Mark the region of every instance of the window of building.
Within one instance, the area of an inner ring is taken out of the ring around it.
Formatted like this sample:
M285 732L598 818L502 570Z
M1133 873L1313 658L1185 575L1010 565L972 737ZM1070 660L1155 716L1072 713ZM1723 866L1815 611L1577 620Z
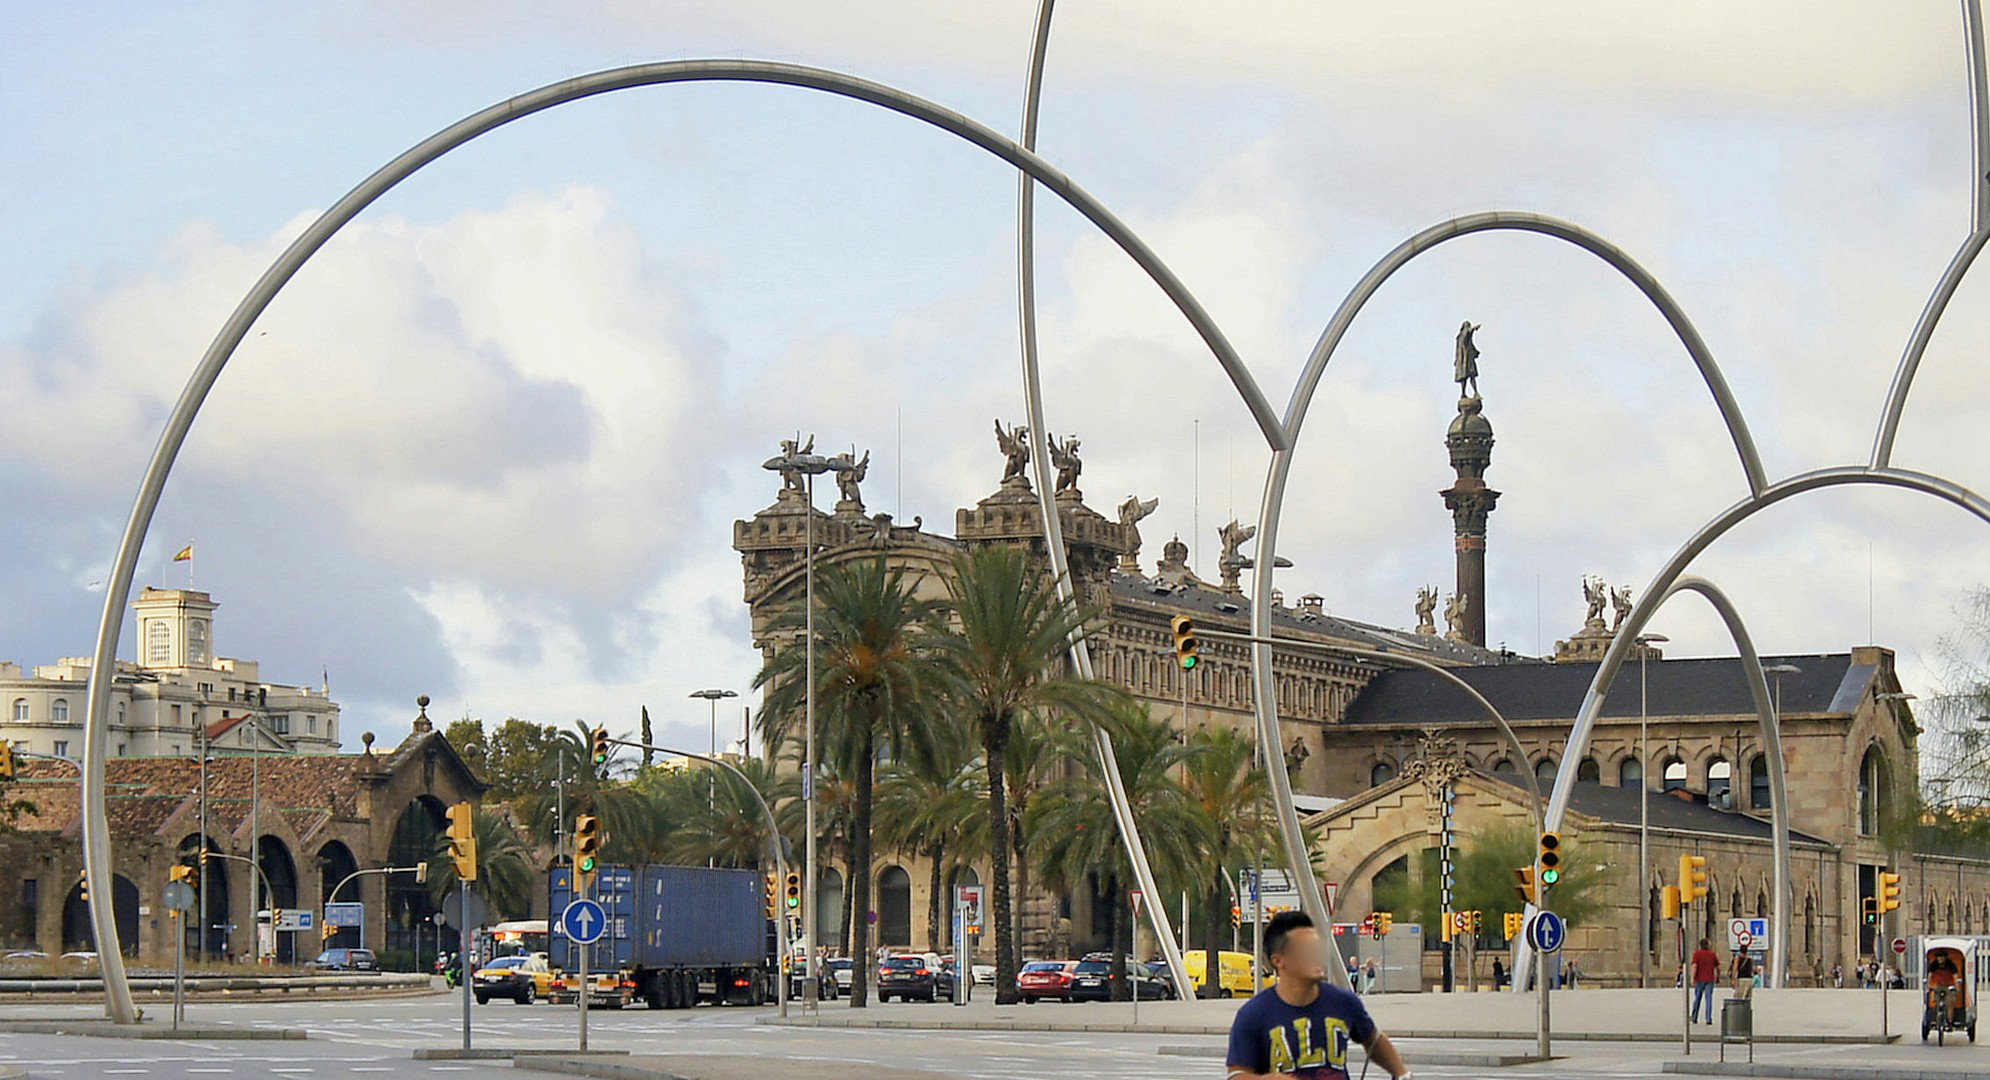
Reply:
M1493 765L1492 772L1499 775L1517 776L1519 770L1511 760L1502 758Z
M203 665L208 662L207 633L207 624L201 620L191 620L188 624L188 663Z
M53 745L53 752L56 757L67 757L69 753L69 742L66 740L56 740Z
M227 689L227 699L232 702L236 699L237 692L237 688L233 686L229 686Z
M1535 763L1534 770L1537 779L1544 785L1550 785L1554 783L1558 770L1555 762L1545 758Z
M306 730L308 734L316 734L317 730L317 717L314 715L306 715Z
M1875 835L1878 831L1882 805L1884 801L1884 759L1876 746L1868 749L1862 761L1858 777L1857 791L1858 797L1858 832L1862 835Z
M1627 758L1619 765L1619 781L1621 787L1637 787L1643 783L1643 770L1642 763L1638 758Z
M26 722L29 718L29 703L24 697L13 702L12 717L15 722Z
M1751 759L1749 769L1750 808L1756 810L1771 810L1771 796L1769 775L1766 757L1758 754Z
M171 747L171 756L179 756L182 752L181 748L177 743Z
M1370 787L1379 787L1392 781L1396 776L1396 771L1393 766L1386 762L1377 762L1371 769Z
M165 664L171 660L171 628L165 620L150 620L147 625L147 662L151 664Z
M1585 757L1578 765L1578 782L1600 783L1600 764L1593 758Z
M58 698L51 703L51 719L55 722L69 722L69 704L66 699Z
M288 734L290 730L290 719L288 714L279 714L269 718L271 729L278 734Z
M1709 804L1721 808L1731 808L1731 764L1724 759L1716 757L1709 763L1707 771L1707 787Z
M179 704L173 704L171 708L172 725L179 726L183 723L183 707Z
M127 755L127 744L119 743L116 750L116 756L123 757Z
M1667 760L1662 769L1662 790L1667 792L1683 789L1687 786L1688 769L1684 761L1676 757Z
M126 707L123 703L119 703L116 708L116 722L120 724L124 723L126 718Z

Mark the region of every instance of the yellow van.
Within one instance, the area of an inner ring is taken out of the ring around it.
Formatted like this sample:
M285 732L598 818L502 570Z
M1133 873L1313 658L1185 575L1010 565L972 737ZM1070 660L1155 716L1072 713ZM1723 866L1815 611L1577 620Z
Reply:
M1219 951L1219 986L1225 997L1249 997L1252 993L1252 956L1246 952ZM1203 950L1194 950L1182 954L1190 981L1200 994L1205 983L1207 952Z

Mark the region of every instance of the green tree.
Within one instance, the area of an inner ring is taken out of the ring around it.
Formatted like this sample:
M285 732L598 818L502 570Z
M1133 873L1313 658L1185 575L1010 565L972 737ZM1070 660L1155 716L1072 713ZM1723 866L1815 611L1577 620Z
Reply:
M855 798L851 826L853 872L849 886L860 911L870 910L875 768L881 751L888 748L895 760L915 762L932 757L932 727L939 687L939 670L932 657L932 604L915 596L915 585L903 568L891 567L880 557L833 565L817 574L815 686L818 749L854 784ZM777 652L754 681L765 693L760 717L771 741L784 741L802 724L806 691L806 639L796 638ZM865 1007L868 1001L868 925L855 919L850 954L854 962L851 1007ZM776 634L802 627L806 613L797 611L776 620L770 629Z
M1453 911L1477 910L1482 912L1488 934L1501 927L1504 914L1525 910L1515 888L1514 870L1533 864L1538 839L1530 822L1502 819L1477 830L1462 833L1454 855ZM1433 847L1417 853L1423 863L1414 871L1377 874L1374 889L1374 908L1393 913L1398 920L1419 922L1428 940L1437 940L1441 907L1441 886L1438 851ZM1585 849L1578 834L1563 832L1563 877L1550 893L1549 906L1572 925L1583 924L1604 912L1605 870Z
M1126 993L1125 959L1131 948L1130 871L1115 818L1090 740L1075 731L1063 741L1065 756L1083 771L1045 786L1027 808L1044 879L1055 887L1074 892L1096 881L1108 899L1106 934L1111 947L1115 994ZM1101 722L1113 739L1121 781L1140 829L1147 854L1163 896L1200 880L1210 824L1186 788L1175 777L1175 772L1207 751L1184 743L1168 721L1152 717L1144 704L1123 699Z
M498 920L522 918L528 913L539 868L534 863L525 843L504 813L478 806L473 815L473 831L477 841L477 879L472 885L490 906ZM444 835L438 837L437 847L429 860L428 884L438 900L456 892L458 880L449 852L448 838Z
M648 798L655 812L673 824L666 839L669 863L692 865L710 862L720 866L773 870L768 858L771 829L755 797L756 791L774 811L783 833L794 835L799 832L799 777L778 770L767 759L749 759L736 763L746 780L723 768L652 769L640 774L633 786Z
M485 735L482 722L466 716L459 720L451 721L444 730L444 738L464 761L481 774L485 774L486 769L485 752Z
M908 854L925 857L929 863L929 951L941 951L941 928L950 916L944 904L946 873L983 856L987 849L987 820L984 813L986 774L970 735L962 725L936 725L936 752L931 760L919 763L891 763L882 770L877 799L878 832L884 842Z
M1208 726L1190 735L1190 745L1200 751L1184 764L1183 785L1210 828L1200 871L1207 885L1203 903L1203 940L1206 950L1205 973L1218 972L1222 921L1231 906L1232 872L1253 861L1266 840L1260 808L1267 789L1265 773L1259 768L1255 741L1235 728ZM1219 978L1206 977L1202 993L1206 998L1223 995Z
M1025 716L1053 717L1082 729L1103 720L1126 699L1124 692L1102 681L1083 679L1069 671L1067 653L1074 636L1084 635L1096 610L1082 610L1058 597L1055 582L1019 547L981 546L956 557L949 580L948 620L934 619L939 646L948 663L952 709L963 715L976 729L987 768L987 815L991 872L990 917L995 924L996 1002L1013 1003L1020 998L1015 984L1018 969L1010 875L1009 810L1004 764L1012 735Z

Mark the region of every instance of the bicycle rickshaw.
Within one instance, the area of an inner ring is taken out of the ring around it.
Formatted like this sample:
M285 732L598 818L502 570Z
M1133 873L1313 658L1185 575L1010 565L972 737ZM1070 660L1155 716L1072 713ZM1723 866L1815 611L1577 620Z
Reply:
M1924 1014L1921 1025L1921 1037L1925 1043L1931 1031L1936 1033L1938 1043L1945 1043L1945 1035L1952 1031L1963 1031L1975 1042L1977 1015L1977 993L1984 975L1979 954L1982 939L1963 937L1930 937L1922 940L1921 982L1924 996Z

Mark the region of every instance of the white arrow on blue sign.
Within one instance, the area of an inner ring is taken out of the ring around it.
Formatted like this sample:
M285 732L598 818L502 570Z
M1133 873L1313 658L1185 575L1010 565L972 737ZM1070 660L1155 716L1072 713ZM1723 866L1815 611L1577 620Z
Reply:
M603 936L606 925L605 911L600 904L592 900L580 899L572 902L563 910L560 921L564 935L573 942L580 944L592 944Z
M1550 911L1539 911L1527 924L1526 937L1530 946L1539 952L1550 953L1558 951L1565 940L1566 927L1561 917Z

